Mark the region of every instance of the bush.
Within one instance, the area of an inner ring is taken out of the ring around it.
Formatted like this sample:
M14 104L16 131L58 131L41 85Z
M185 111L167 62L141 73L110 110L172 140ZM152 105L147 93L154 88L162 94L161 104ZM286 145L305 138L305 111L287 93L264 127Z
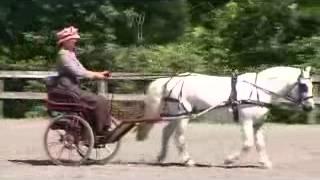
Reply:
M268 115L267 114L266 122L278 123L295 124L307 124L309 123L308 120L309 115L308 112L301 111L297 111L295 110L282 107L272 107L270 111ZM319 117L319 113L320 111L317 109L316 109L312 113L316 113L315 122L312 123L320 123L320 119L316 117Z

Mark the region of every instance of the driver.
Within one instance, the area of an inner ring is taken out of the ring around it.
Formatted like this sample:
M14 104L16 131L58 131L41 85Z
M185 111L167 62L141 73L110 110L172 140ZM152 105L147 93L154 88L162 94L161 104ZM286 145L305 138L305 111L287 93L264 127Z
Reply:
M71 91L79 95L81 103L84 103L85 107L90 107L90 110L88 114L89 118L90 124L92 124L95 131L96 135L104 136L108 136L110 133L111 118L108 109L108 104L107 100L103 96L99 95L86 91L82 90L79 85L79 78L99 79L102 80L106 79L111 76L111 72L107 71L98 72L89 70L84 67L77 58L75 50L76 44L80 38L77 27L70 26L63 29L56 34L57 38L57 44L59 48L57 59L57 68L58 76L55 81L55 87L67 91Z

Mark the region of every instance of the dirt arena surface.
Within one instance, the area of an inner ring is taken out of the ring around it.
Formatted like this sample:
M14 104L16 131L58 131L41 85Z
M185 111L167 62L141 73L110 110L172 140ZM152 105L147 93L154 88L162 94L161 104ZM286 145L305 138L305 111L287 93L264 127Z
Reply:
M192 156L199 164L195 167L184 167L179 164L179 160L176 149L171 141L169 156L166 163L162 164L154 163L160 147L161 127L165 124L157 124L155 129L152 132L148 140L141 142L136 142L133 133L129 133L123 140L121 149L114 159L108 164L103 166L99 165L90 165L78 167L72 167L56 166L51 163L45 153L42 142L44 131L48 121L41 119L33 119L31 120L0 120L0 180L5 180L9 179L18 180L52 180L71 179L118 180L122 179L149 180L184 180L188 179L197 180L221 179L232 180L320 180L320 125L286 125L268 124L265 126L267 138L267 147L274 165L273 169L269 170L261 169L257 166L257 154L253 150L239 165L228 168L222 165L224 158L231 152L240 146L240 130L238 126L234 124L227 124L223 125L213 124L205 124L193 123L189 125L187 140L189 143L189 149Z

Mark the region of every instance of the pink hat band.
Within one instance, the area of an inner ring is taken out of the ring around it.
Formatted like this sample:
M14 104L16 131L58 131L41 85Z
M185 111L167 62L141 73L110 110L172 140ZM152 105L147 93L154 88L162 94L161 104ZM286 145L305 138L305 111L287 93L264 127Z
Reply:
M72 26L65 28L57 33L56 35L58 40L57 44L61 44L61 43L71 39L80 39L80 35L78 33L78 29Z

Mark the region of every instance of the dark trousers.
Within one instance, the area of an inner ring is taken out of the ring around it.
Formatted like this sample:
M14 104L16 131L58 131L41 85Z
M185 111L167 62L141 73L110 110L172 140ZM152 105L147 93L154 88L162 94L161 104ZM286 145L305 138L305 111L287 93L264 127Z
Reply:
M91 109L87 111L88 115L88 120L90 124L92 124L96 133L100 133L104 131L104 129L110 127L111 123L110 113L109 111L110 109L109 104L107 100L104 96L94 94L94 93L89 92L81 90L80 93L81 102L85 104L87 106Z
M109 104L106 98L100 95L99 95L86 91L80 89L79 84L76 80L67 76L60 76L52 79L48 79L46 82L48 90L49 91L53 89L59 89L63 91L72 92L78 96L80 97L80 102L87 107L88 107L84 113L86 114L86 119L93 127L95 132L99 134L99 133L103 133L104 129L110 127L111 123L110 110Z

